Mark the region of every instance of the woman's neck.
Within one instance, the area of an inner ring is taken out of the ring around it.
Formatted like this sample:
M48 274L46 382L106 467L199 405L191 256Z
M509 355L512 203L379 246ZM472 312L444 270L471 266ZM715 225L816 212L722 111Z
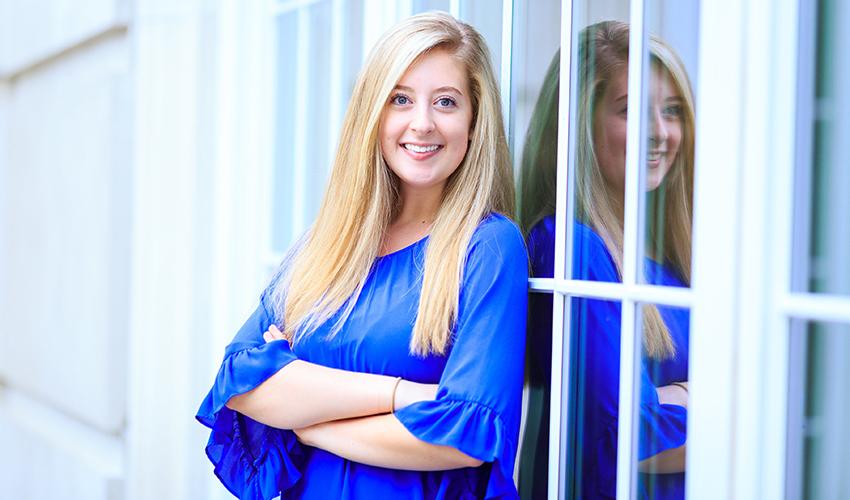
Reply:
M401 205L400 209L393 221L393 225L422 224L431 224L435 219L442 202L443 193L442 186L435 186L434 188L426 190L403 190L400 197Z

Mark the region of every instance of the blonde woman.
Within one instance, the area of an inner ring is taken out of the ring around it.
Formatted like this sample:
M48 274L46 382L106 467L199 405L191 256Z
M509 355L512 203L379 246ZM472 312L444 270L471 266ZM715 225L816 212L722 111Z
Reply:
M520 417L527 290L527 256L520 230L508 219L513 209L512 179L496 83L484 40L474 29L446 14L432 13L411 17L384 34L370 55L353 91L331 177L318 217L300 243L289 253L254 313L229 346L214 385L196 417L213 431L206 449L217 474L230 491L241 498L360 499L409 498L510 498L518 496L512 478Z
M627 23L605 22L590 26L580 33L578 57L579 101L577 123L576 202L577 210L574 228L573 277L579 280L620 282L623 263L623 220L627 110L629 29ZM694 155L694 109L691 89L683 64L668 45L656 37L649 38L650 59L646 172L647 208L647 247L642 269L646 282L670 286L688 286L690 275L692 191ZM575 358L572 364L575 449L571 450L574 481L569 486L572 495L581 498L615 498L619 390L620 306L617 302L579 298L572 301L573 350ZM689 313L684 309L643 305L643 359L639 381L638 432L639 498L684 498L684 464L686 429ZM558 77L558 58L556 54L534 114L524 153L523 222L527 228L533 275L551 278L554 266L554 182ZM531 305L529 343L531 400L520 481L524 498L545 498L547 444L548 440L548 388L551 345L551 299L533 298Z

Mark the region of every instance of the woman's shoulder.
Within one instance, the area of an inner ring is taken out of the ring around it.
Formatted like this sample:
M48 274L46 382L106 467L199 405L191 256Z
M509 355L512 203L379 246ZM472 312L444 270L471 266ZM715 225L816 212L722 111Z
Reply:
M576 219L573 223L573 278L597 281L618 281L618 274L612 257L603 239L598 232L588 225ZM556 220L554 213L541 219L529 230L528 243L535 275L542 277L549 277L553 276L554 261Z
M520 251L524 254L526 253L525 246L521 231L518 226L513 220L501 213L493 212L485 217L479 224L470 241L469 250L472 251L477 247L484 245L488 246L493 245L500 249L505 250Z
M584 250L593 254L609 255L607 248L601 236L592 228L579 220L575 220L573 224L573 235L574 247ZM556 226L555 214L551 214L539 220L528 232L529 246L538 247L545 250L554 251L554 246Z

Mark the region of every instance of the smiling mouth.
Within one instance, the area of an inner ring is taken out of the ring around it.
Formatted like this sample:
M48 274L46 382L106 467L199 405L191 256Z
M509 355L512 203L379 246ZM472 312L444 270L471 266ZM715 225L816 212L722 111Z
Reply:
M407 143L403 143L402 147L409 151L416 153L422 154L426 153L430 153L442 148L442 146L437 144L427 145L418 145Z
M666 153L667 152L663 152L658 151L654 152L651 152L647 153L647 161L650 162L657 162L661 160Z

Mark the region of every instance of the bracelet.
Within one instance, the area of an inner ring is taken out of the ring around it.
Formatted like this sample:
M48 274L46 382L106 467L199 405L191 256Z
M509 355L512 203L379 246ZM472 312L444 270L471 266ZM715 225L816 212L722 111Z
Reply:
M674 385L679 387L685 390L686 394L689 394L688 388L685 382L673 382L669 385Z
M402 379L400 376L395 379L392 392L391 395L390 414L394 414L395 400L396 393L399 385Z

